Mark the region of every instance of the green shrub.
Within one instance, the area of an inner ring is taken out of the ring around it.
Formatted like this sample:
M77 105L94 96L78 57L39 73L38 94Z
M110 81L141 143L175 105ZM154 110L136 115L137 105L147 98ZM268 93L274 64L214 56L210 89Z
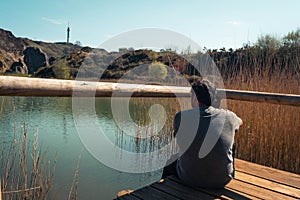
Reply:
M155 62L150 65L149 64L148 70L148 74L152 80L165 80L165 79L167 75L167 69L165 65L163 63L159 62Z
M67 66L63 65L57 65L59 66L54 66L53 69L54 75L55 73L55 78L62 79L69 79L70 77L70 70Z

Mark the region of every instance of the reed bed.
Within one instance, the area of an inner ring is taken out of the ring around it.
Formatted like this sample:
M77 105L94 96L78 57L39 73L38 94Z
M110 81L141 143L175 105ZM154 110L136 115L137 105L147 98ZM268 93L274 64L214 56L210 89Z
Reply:
M265 103L234 101L227 101L228 108L237 113L243 119L244 124L236 136L237 151L236 154L238 158L280 169L300 174L300 150L299 146L300 140L300 107L281 105L276 105ZM232 76L229 80L225 81L225 88L257 91L283 93L300 94L300 84L299 77L288 72L282 72L280 73L274 73L271 75L262 75L254 74L253 76L247 77L248 81L243 81L246 79L244 74L240 74L237 76Z
M175 98L131 98L130 103L130 112L132 119L138 126L135 133L134 132L134 137L126 135L123 130L117 127L115 137L116 138L115 145L132 152L141 153L146 153L153 152L165 147L173 138L173 118L176 113L180 110L180 104L182 107L182 109L186 109L190 108L190 100L186 98L177 99ZM166 116L164 125L160 131L158 124L163 118L164 117L160 116L151 123L151 119L149 115L149 111L152 106L157 104L161 105L165 110ZM177 150L177 146L175 146L171 143L167 148L168 148L169 155L161 155L157 152L156 159L161 159L166 160ZM145 134L148 136L145 139L140 137ZM141 128L147 126L147 129Z
M32 131L28 131L28 125L30 122L30 113L27 120L22 119L27 122L22 123L21 129L17 122L15 107L14 101L7 101L7 98L2 98L0 105L0 121L1 119L3 110L5 105L12 109L12 115L14 115L13 131L8 133L2 132L0 136L0 179L1 183L0 192L0 200L6 200L31 199L35 200L52 199L55 195L55 188L53 188L54 177L56 168L57 156L53 157L53 162L47 159L48 152L43 150L42 144L39 143L38 134L37 130ZM68 199L78 199L78 176L79 160L75 171L73 181L69 193ZM12 134L9 137L5 134Z
M37 134L36 130L34 133L34 138L31 142L28 138L28 133L27 128L24 123L22 133L18 136L15 131L14 138L10 144L5 143L1 142L1 158L0 162L1 168L1 185L2 199L36 199L38 200L43 199L47 199L51 186L53 179L55 169L56 165L56 159L52 162L46 160L47 156L46 152L43 153L41 146L38 145Z
M237 157L245 160L284 170L300 174L300 150L299 146L300 140L300 107L281 105L276 105L265 103L234 101L227 101L227 107L237 113L244 120L244 125L236 135L237 152L236 153ZM216 53L212 55L215 59L223 77L225 88L232 89L291 94L300 94L300 64L299 59L300 51L299 47L285 45L279 48L268 48L257 46L247 47L231 52ZM216 55L220 56L216 59Z

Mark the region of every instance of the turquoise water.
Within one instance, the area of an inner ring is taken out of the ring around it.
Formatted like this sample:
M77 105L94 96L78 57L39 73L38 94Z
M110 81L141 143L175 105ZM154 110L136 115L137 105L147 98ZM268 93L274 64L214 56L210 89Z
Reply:
M39 144L48 152L47 159L54 160L57 155L57 164L51 190L51 199L67 199L74 175L79 157L81 155L79 163L79 174L78 193L79 199L113 199L120 190L127 189L136 189L146 185L159 179L161 175L161 169L153 172L135 174L118 171L106 166L97 160L86 150L77 134L72 114L72 98L16 97L0 97L1 108L0 121L0 135L2 143L8 144L12 141L14 133L22 134L22 128L25 123L28 128L28 134L32 139L35 130L37 132ZM136 149L137 147L133 140L125 139L120 140L120 132L117 131L112 119L112 114L110 108L110 99L106 98L96 99L96 110L98 121L101 125L107 136L112 142L127 146L130 149Z

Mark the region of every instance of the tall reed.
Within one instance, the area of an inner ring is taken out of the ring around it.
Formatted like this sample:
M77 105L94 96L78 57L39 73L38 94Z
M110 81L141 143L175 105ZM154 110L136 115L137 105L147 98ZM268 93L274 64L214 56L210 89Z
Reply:
M56 165L56 159L52 163L46 160L47 154L45 151L43 154L41 146L38 145L37 134L34 130L34 138L32 142L28 138L28 133L27 128L24 123L22 133L18 137L16 132L15 132L13 141L9 145L1 142L1 158L0 162L1 168L1 183L2 199L47 199L48 194L50 190L53 179L55 169Z
M25 122L22 125L20 130L17 121L14 103L12 101L12 115L14 115L13 136L8 142L6 136L0 135L1 154L0 157L0 172L1 186L0 191L2 194L2 199L45 199L48 197L52 182L56 165L56 159L52 162L47 160L47 152L43 152L42 146L38 144L38 134L36 129L32 132L28 132L27 126ZM3 97L1 102L0 111L0 121L2 116L3 111L7 98ZM28 121L31 119L29 114ZM4 130L1 134L5 134Z
M265 103L234 101L227 101L228 108L236 112L244 120L244 125L236 135L237 153L237 157L246 160L284 170L300 174L300 150L299 146L300 140L300 107L281 105L276 105ZM228 75L224 80L225 88L232 89L268 92L283 93L300 94L300 79L299 72L300 66L299 61L293 59L293 62L298 62L292 67L275 56L270 55L261 57L256 55L252 55L246 63L244 57L238 57L232 66L223 65L224 69L228 69ZM250 49L248 53L251 54Z

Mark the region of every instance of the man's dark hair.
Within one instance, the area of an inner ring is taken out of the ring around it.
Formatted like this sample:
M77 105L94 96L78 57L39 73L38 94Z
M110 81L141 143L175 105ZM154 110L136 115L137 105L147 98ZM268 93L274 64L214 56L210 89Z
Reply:
M191 84L192 86L192 93L194 93L196 95L198 102L202 102L201 103L206 105L209 106L219 107L220 105L220 101L217 97L217 91L215 85L207 80L196 80Z

